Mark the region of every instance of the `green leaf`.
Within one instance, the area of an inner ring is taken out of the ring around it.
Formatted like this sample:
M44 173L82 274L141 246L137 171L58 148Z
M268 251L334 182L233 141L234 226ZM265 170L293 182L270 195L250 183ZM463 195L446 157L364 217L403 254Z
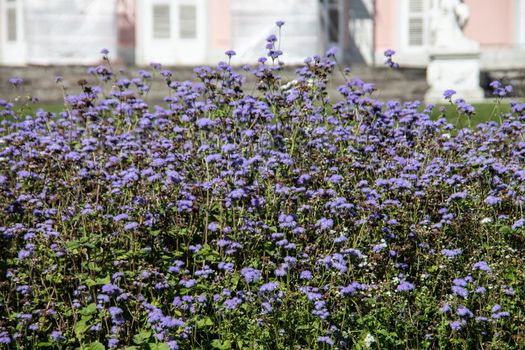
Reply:
M36 345L38 349L39 348L49 348L53 346L54 344L51 342L40 342Z
M96 312L97 311L97 307L96 303L92 303L88 305L87 306L80 310L81 315L90 315Z
M81 245L79 241L77 240L71 240L66 243L66 248L69 250L73 250L79 248Z
M133 336L133 342L138 345L145 344L150 337L151 335L151 332L146 330L142 330L137 334Z
M199 320L196 322L197 328L202 328L212 326L214 325L214 323L210 317L208 316L204 318Z
M87 323L89 321L90 317L88 316L89 318L84 317L75 324L73 328L75 334L77 339L80 340L84 339L83 338L83 334L89 329L89 325L88 327Z
M84 283L85 284L87 285L85 286L91 287L96 285L97 284L93 279L89 278L85 280Z
M104 278L97 278L96 281L97 285L103 285L108 284L112 281L111 280L109 275Z
M306 330L311 329L312 326L310 325L300 325L295 327L294 326L295 330Z
M214 339L211 344L211 346L215 349L224 350L231 349L232 344L231 343L229 340L227 340L223 342L219 339Z
M170 350L170 348L168 344L166 343L148 343L150 350Z
M498 231L499 231L499 233L506 235L508 235L512 233L512 228L506 225L504 225L500 227Z
M88 264L88 268L91 272L92 271L98 272L102 270L102 268L98 266L97 265L95 262L89 262Z
M87 279L85 282L85 283L88 287L92 287L92 286L109 284L111 280L109 275L103 278L97 278L95 281L91 279Z
M96 341L92 343L90 343L87 347L87 349L92 350L105 350L105 346L101 343L97 341Z
M213 250L208 244L205 244L198 252L194 254L196 261L201 262L207 261L210 262L214 262L218 260L220 255L217 251Z
M235 289L237 286L240 280L240 276L239 274L235 274L231 277L232 289Z

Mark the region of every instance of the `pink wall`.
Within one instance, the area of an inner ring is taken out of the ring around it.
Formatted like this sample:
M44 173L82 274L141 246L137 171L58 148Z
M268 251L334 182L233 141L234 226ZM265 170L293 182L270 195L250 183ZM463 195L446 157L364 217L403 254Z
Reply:
M467 36L480 42L481 46L512 46L513 42L514 18L514 0L464 0L469 7L471 16L464 30Z
M136 27L135 0L117 0L117 17L118 39L118 46L122 48L135 48L135 25Z
M208 2L209 6L209 14L208 12L209 20L209 44L212 49L219 49L226 50L231 49L231 11L230 0L212 0Z
M396 35L397 31L397 17L398 15L397 0L376 0L376 4L375 8L376 12L375 17L375 50L382 50L391 48L395 49L397 45Z

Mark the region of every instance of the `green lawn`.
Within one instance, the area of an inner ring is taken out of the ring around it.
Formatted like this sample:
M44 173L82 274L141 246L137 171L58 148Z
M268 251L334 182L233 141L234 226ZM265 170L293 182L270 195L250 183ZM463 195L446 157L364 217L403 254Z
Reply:
M501 102L500 104L490 103L484 103L472 104L476 112L474 116L471 117L471 126L474 126L478 124L493 120L494 121L499 122L499 115L510 112L510 107L508 102ZM461 127L465 127L469 125L468 117L459 113L455 105L450 104L436 105L431 116L436 120L441 114L440 107L444 106L445 110L444 115L449 121Z
M476 113L471 119L471 126L472 126L492 120L499 122L498 114L510 112L510 105L506 101L499 104L491 103L483 103L473 104L476 111ZM438 104L434 109L432 115L432 119L437 119L441 114L440 107L444 106L445 110L444 115L450 122L461 127L465 127L469 125L468 117L464 115L459 114L455 105L449 104ZM41 108L47 112L58 113L62 111L65 105L58 103L39 103L35 105L17 106L15 109L18 115L26 114L27 115L32 114ZM423 110L424 106L420 108Z

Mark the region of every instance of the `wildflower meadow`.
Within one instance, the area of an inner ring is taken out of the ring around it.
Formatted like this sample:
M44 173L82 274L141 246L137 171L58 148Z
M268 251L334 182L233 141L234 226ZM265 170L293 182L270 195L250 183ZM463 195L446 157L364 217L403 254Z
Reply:
M471 128L457 128L454 121L430 116L435 107L418 102L381 101L373 85L360 80L337 63L335 49L306 59L292 82L283 81L279 34L285 22L279 22L275 34L267 38L267 56L249 66L234 68L235 52L230 50L217 66L195 68L199 82L181 81L158 63L131 78L112 70L109 51L102 50L103 64L88 70L101 81L97 85L80 80L76 96L64 88L64 107L61 113L29 112L7 100L0 100L0 342L7 349L419 349L525 349L525 103L511 102L510 110L493 121L476 125L476 110L450 87L443 95L457 110L457 119L468 120ZM335 74L344 76L346 83L338 88L339 100L328 98L327 87ZM146 104L148 93L153 88L167 91L163 103ZM497 104L512 90L496 81L491 84ZM397 69L394 50L385 52L388 69ZM164 77L165 86L150 85L153 75ZM22 93L23 81L15 77L11 84ZM256 85L244 83L247 75L256 76ZM56 77L57 89L63 86L63 77Z

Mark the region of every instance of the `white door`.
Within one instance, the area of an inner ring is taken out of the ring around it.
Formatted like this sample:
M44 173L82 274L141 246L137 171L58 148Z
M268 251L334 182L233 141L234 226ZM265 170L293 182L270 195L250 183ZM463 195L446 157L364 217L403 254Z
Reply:
M23 0L0 0L0 63L8 65L24 65L26 62L26 47L23 17Z
M517 31L516 36L517 42L520 48L525 48L525 0L519 0L516 5L517 11L515 11L515 15L516 29Z
M169 65L180 64L203 64L206 57L206 0L141 0L138 28L139 32L138 55L141 64L156 62Z
M373 60L374 22L374 0L352 0L350 3L350 19L349 24L350 38L350 63L367 64L372 64Z

